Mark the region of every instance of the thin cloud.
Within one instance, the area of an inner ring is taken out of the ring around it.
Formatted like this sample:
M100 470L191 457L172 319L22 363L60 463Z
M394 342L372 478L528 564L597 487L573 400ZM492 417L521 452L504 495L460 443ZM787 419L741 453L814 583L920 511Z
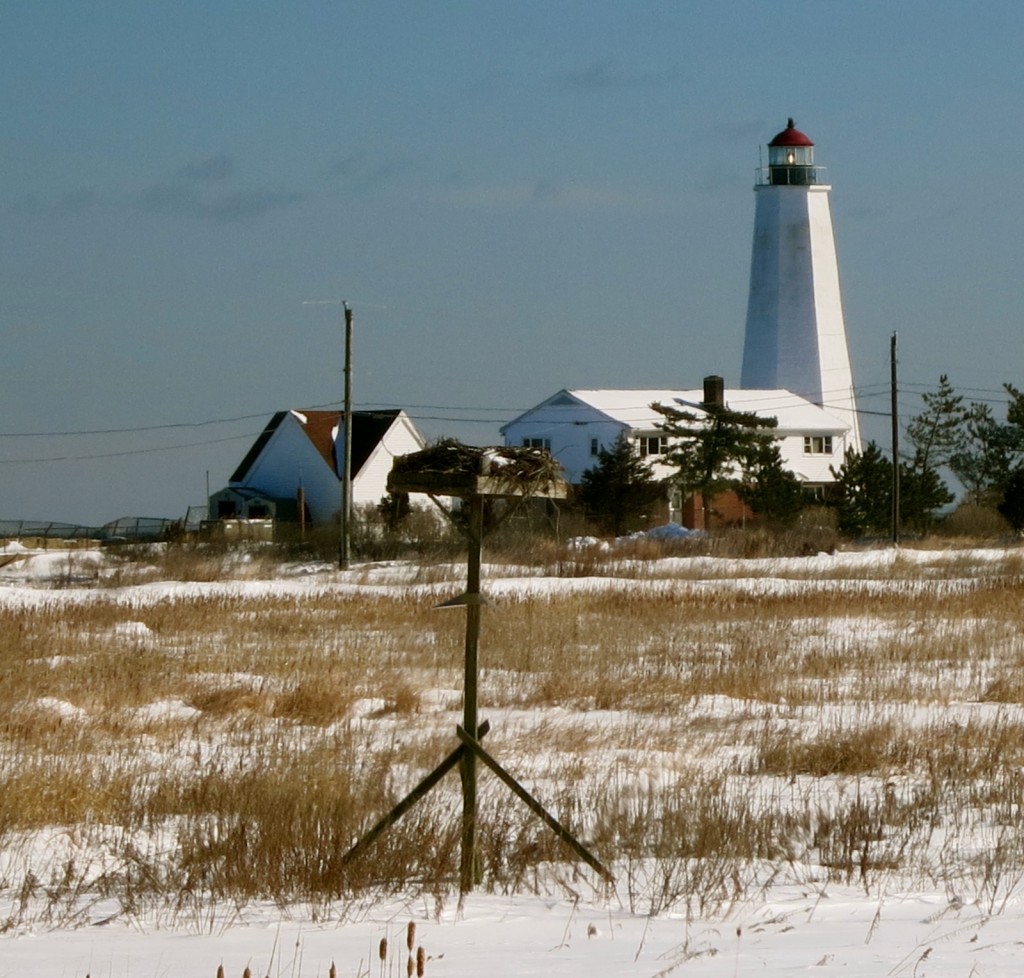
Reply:
M140 200L145 209L160 213L176 213L190 215L194 214L200 205L198 193L191 187L178 183L160 183L144 189L140 195Z
M662 200L650 195L624 191L611 187L573 183L557 183L543 179L531 182L484 186L471 186L454 188L444 198L455 205L498 209L517 208L529 206L541 208L587 211L604 210L628 210L645 212L653 208L662 209L672 205L672 201Z
M566 90L593 93L639 87L649 87L663 84L679 79L678 71L629 73L623 71L614 58L605 58L591 63L578 69L559 76L557 80L560 86Z
M353 192L363 192L388 183L409 168L406 160L395 160L376 162L369 160L363 151L356 151L329 164L327 168L328 175L333 178L339 178L343 189Z
M65 192L54 200L45 200L34 192L13 201L6 209L8 213L16 216L33 218L52 217L67 217L83 214L101 206L101 199L95 190L88 188L81 188L76 190Z
M233 160L224 154L203 159L192 161L182 166L175 172L175 176L180 179L192 182L205 183L213 183L227 179L234 175L235 168Z
M218 223L226 223L249 220L296 203L303 199L303 195L293 191L258 188L231 193L203 202L196 212L201 218Z
M233 161L226 155L189 162L175 170L171 179L146 188L139 194L138 203L145 209L154 213L172 214L194 219L223 224L250 220L291 205L303 199L303 194L283 188L254 187L231 189L224 188L214 194L212 187L233 179L235 169Z

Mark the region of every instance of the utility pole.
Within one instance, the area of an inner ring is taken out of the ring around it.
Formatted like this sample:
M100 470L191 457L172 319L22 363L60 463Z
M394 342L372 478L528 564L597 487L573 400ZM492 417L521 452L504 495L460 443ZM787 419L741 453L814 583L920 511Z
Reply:
M344 441L341 486L341 500L339 546L339 569L348 569L351 551L350 545L352 505L351 493L352 437L352 348L353 314L348 302L344 302L344 362L343 435Z
M344 305L344 385L342 410L335 440L334 465L341 464L338 554L338 567L343 570L349 566L351 549L350 545L352 506L352 479L351 464L352 426L352 349L353 313L347 301L335 299L323 300L302 300L303 305ZM342 457L338 458L337 447L339 438L343 440Z
M891 438L893 466L892 471L892 498L891 521L892 544L899 545L900 497L899 429L897 394L897 332L892 332L890 347L891 388Z

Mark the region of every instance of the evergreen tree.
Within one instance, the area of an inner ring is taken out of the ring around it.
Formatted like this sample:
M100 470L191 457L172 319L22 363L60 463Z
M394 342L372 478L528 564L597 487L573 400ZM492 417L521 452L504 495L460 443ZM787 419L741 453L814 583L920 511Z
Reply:
M831 471L836 480L834 502L838 511L838 527L841 533L857 536L872 533L883 533L891 525L892 465L875 442L871 440L861 453L847 448L841 469Z
M1010 396L1010 400L1007 410L1007 423L1017 428L1022 433L1024 433L1024 392L1022 392L1013 385L1009 383L1004 383L1004 388Z
M981 504L994 504L1002 497L1011 473L1024 463L1024 394L1008 383L1004 387L1010 395L1006 424L997 421L990 407L983 403L972 403L968 409L964 429L964 440L960 449L951 456L949 462L950 468L966 489L972 501Z
M1008 521L1015 532L1020 533L1024 530L1024 467L1018 467L1010 475L1005 484L1002 498L997 507L1000 514Z
M953 501L954 497L935 469L901 462L900 473L900 527L920 533L924 532L934 525L937 510Z
M952 501L954 497L939 474L939 469L950 464L952 458L962 452L966 442L966 427L969 411L964 405L962 396L957 395L946 374L941 374L937 391L923 393L924 410L912 418L907 427L907 433L914 448L913 456L900 464L900 526L924 533L934 522L936 510Z
M848 449L840 471L832 470L836 480L834 504L838 510L838 526L841 532L851 535L882 534L891 530L893 480L892 463L872 440L860 454ZM900 462L900 528L922 532L934 523L936 511L954 498L933 468L916 468L913 464Z
M745 476L761 453L774 440L770 430L777 427L777 419L761 417L755 413L734 411L725 406L711 403L701 405L702 416L692 412L656 403L651 407L666 419L656 426L669 438L669 450L662 459L677 471L672 479L685 497L694 492L701 493L705 524L708 528L714 496L728 490L737 490L744 484Z
M1024 528L1024 463L1019 460L1024 451L1024 393L1009 383L1004 386L1011 398L1007 413L1007 424L1014 430L1013 442L1018 461L1005 480L1002 490L1002 497L997 507L999 512L1011 525L1015 532L1020 533Z
M914 467L921 470L930 469L937 470L949 464L951 458L964 448L965 432L968 410L963 403L963 397L956 394L946 374L941 374L937 391L923 393L924 410L911 419L907 427L907 434L914 447Z
M805 504L806 499L801 482L793 473L784 467L780 450L776 441L762 446L753 458L746 471L746 478L737 490L739 496L754 512L769 522L784 526L792 524Z
M666 493L662 482L654 477L647 462L638 456L627 434L622 432L610 450L601 449L595 466L583 473L576 496L583 506L587 516L608 533L619 536L627 531L633 521L648 511Z

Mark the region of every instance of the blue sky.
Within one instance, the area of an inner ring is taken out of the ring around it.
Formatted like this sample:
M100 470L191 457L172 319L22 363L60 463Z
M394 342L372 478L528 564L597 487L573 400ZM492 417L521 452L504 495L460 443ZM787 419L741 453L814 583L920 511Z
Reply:
M997 400L1003 380L1023 385L1024 205L1021 201L1024 6L1018 2L556 2L398 2L174 2L3 0L0 4L0 332L4 368L0 394L0 517L100 522L124 515L178 516L223 484L266 419L277 409L338 404L342 388L341 308L312 302L348 299L356 315L354 396L358 406L406 406L426 433L495 443L499 425L562 387L696 387L708 372L739 383L758 150L793 116L828 170L854 376L866 411L888 410L888 336L899 333L901 409L910 413L943 371L969 396ZM887 420L866 415L865 433L886 439Z

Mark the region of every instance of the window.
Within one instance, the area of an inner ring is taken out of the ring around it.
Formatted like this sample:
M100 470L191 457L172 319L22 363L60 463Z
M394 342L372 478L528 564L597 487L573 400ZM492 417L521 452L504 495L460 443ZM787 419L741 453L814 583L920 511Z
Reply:
M639 451L641 456L664 454L668 451L667 439L663 436L642 436L638 438Z
M595 457L600 454L600 443L598 438L591 438L590 443L590 455Z
M832 436L804 436L804 455L833 455L833 441Z
M540 449L550 452L550 439L544 438L531 438L527 437L522 439L522 447Z

